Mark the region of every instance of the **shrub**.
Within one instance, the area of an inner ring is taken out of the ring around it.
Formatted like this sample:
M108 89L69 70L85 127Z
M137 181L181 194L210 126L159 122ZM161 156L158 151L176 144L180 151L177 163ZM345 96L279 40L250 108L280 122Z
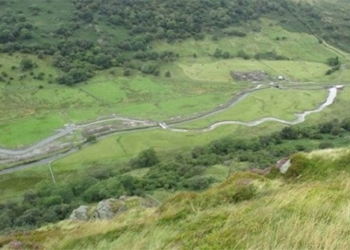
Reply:
M330 142L321 142L318 146L319 149L333 148L334 146L334 144Z
M249 185L239 185L236 190L231 196L229 201L235 203L247 200L254 198L257 192L257 190L255 186L251 184Z
M21 70L24 71L33 69L35 66L35 65L32 61L31 59L25 58L26 59L22 59L21 63L20 61Z
M136 158L135 158L130 161L130 164L132 168L144 168L153 166L159 162L159 160L154 149L150 149L142 151Z
M95 142L97 141L97 137L95 135L91 135L87 137L86 142L96 143Z

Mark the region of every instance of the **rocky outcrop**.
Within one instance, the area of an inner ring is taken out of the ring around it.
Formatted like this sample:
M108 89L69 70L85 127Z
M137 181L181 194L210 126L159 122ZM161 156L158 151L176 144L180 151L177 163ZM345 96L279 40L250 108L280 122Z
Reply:
M86 220L90 219L88 217L88 209L89 207L85 205L83 205L74 210L73 211L70 216L69 218L72 220Z
M126 205L124 201L120 199L119 200L115 199L107 199L109 200L104 200L99 202L96 208L96 210L92 217L92 218L99 219L110 219L116 215L117 214L126 211L127 209Z
M105 220L110 219L132 208L136 207L140 207L144 208L151 207L159 205L159 204L148 198L134 197L121 196L118 200L113 198L100 201L97 205L93 206L86 206L84 205L79 207L72 212L70 216L70 220L86 220L84 221L96 219Z

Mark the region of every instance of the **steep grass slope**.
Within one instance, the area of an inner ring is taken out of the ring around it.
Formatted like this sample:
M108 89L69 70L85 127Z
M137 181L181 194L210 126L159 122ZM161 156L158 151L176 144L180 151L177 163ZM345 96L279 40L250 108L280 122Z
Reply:
M74 222L66 221L31 232L19 233L0 238L0 244L7 250L11 244L17 243L28 248L51 249L212 249L347 249L350 230L349 210L350 186L350 149L338 149L313 152L309 154L298 154L291 157L292 165L285 175L281 175L275 168L265 177L248 172L236 173L219 185L199 194L187 192L177 194L169 199L158 208L136 208L120 215L111 221Z

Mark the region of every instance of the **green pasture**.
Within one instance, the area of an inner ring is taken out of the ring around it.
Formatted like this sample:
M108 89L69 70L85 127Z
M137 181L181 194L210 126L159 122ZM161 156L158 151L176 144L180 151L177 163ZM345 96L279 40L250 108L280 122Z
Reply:
M75 123L79 124L84 123L91 121L97 120L101 118L111 117L111 113L112 114L116 113L111 109L104 105L96 105L96 106L84 108L66 110L66 113L72 122Z
M159 50L171 50L176 52L182 57L193 57L193 54L197 54L198 57L212 56L217 48L229 52L234 55L236 55L238 51L243 50L251 56L253 56L257 53L262 53L272 51L274 50L279 55L285 56L292 60L325 63L329 57L333 57L339 55L335 51L331 50L320 44L317 38L309 34L303 33L290 32L284 29L274 21L266 19L261 19L263 20L252 22L246 26L253 26L251 27L236 27L228 28L228 30L232 29L247 32L247 30L252 30L252 27L258 27L260 31L253 32L253 31L248 32L246 37L229 37L225 36L216 41L213 40L211 35L207 35L205 39L198 41L191 39L184 41L170 44L165 42L158 42L154 43L153 47ZM285 37L286 38L277 40L277 37L281 38Z
M266 89L253 93L249 95L232 107L228 109L208 117L180 125L184 128L200 128L207 127L215 122L226 121L240 121L247 122L266 117L273 117L292 121L296 118L295 114L314 109L326 100L328 93L326 90L301 90L291 89L287 90L272 88Z
M146 119L168 119L172 117L187 116L195 113L209 110L229 100L230 97L245 88L250 87L246 84L238 84L223 82L217 79L208 79L205 81L197 81L189 77L176 63L161 67L163 72L169 70L173 74L170 78L162 76L159 77L136 75L130 78L122 77L113 77L108 72L104 72L90 81L87 85L81 85L81 89L85 91L105 105L105 113L114 113L120 115Z
M187 76L195 80L204 80L206 79L229 82L234 81L230 75L231 71L245 72L258 71L263 71L269 75L270 77L275 79L279 76L283 76L287 81L310 82L321 82L340 81L347 82L350 76L350 71L346 68L326 77L325 73L330 67L323 63L303 61L282 61L250 60L237 59L237 58L225 60L214 61L208 58L202 60L202 63L188 63L184 61L178 64L184 71Z
M0 138L0 146L14 147L31 144L44 138L68 122L80 123L116 114L122 116L144 119L167 120L173 117L182 117L209 110L229 100L231 96L247 87L247 85L209 81L194 81L185 74L182 69L175 64L166 66L163 70L172 68L172 77L146 77L139 74L129 78L120 76L120 69L116 69L117 76L111 75L109 71L102 71L88 83L70 87L47 83L47 81L57 76L57 72L50 67L51 59L47 58L40 60L33 56L24 56L16 54L13 55L2 55L0 62L3 66L0 69L9 74L5 79L12 77L11 82L0 84L0 126L7 135ZM25 57L29 58L39 66L33 70L33 76L28 72L22 72L19 68L20 62ZM44 80L32 79L40 72L45 73ZM27 76L23 79L19 79L22 74ZM13 70L11 66L18 67Z
M0 110L1 116L0 121L5 121L10 119L17 118L41 112L60 110L81 109L94 107L98 105L98 102L93 98L77 88L69 88L62 86L47 85L42 89L34 87L35 88L22 88L13 86L0 89Z
M0 123L0 129L1 133L0 140L0 146L7 147L13 147L22 146L37 142L39 138L43 139L49 136L54 133L56 129L62 128L62 125L66 122L63 116L57 112L51 112L49 113L39 113L32 116L21 118L16 119L9 122Z

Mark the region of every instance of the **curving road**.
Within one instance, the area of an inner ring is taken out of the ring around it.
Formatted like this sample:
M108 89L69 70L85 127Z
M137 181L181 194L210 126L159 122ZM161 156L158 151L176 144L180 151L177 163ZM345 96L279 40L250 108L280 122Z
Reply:
M78 129L110 121L117 121L115 120L127 121L137 123L139 123L143 125L148 125L147 121L135 120L126 118L117 117L96 121L89 123L80 125L70 124L67 125L57 133L44 139L41 141L24 149L4 149L0 148L0 154L10 155L15 156L21 155L29 153L46 145L60 138L72 133Z
M21 150L3 149L0 148L0 154L13 155L21 155L29 153L35 150L40 148L45 145L71 133L76 129L73 123L69 125L65 126L65 128L61 130L56 134L46 138L43 140L27 148Z

